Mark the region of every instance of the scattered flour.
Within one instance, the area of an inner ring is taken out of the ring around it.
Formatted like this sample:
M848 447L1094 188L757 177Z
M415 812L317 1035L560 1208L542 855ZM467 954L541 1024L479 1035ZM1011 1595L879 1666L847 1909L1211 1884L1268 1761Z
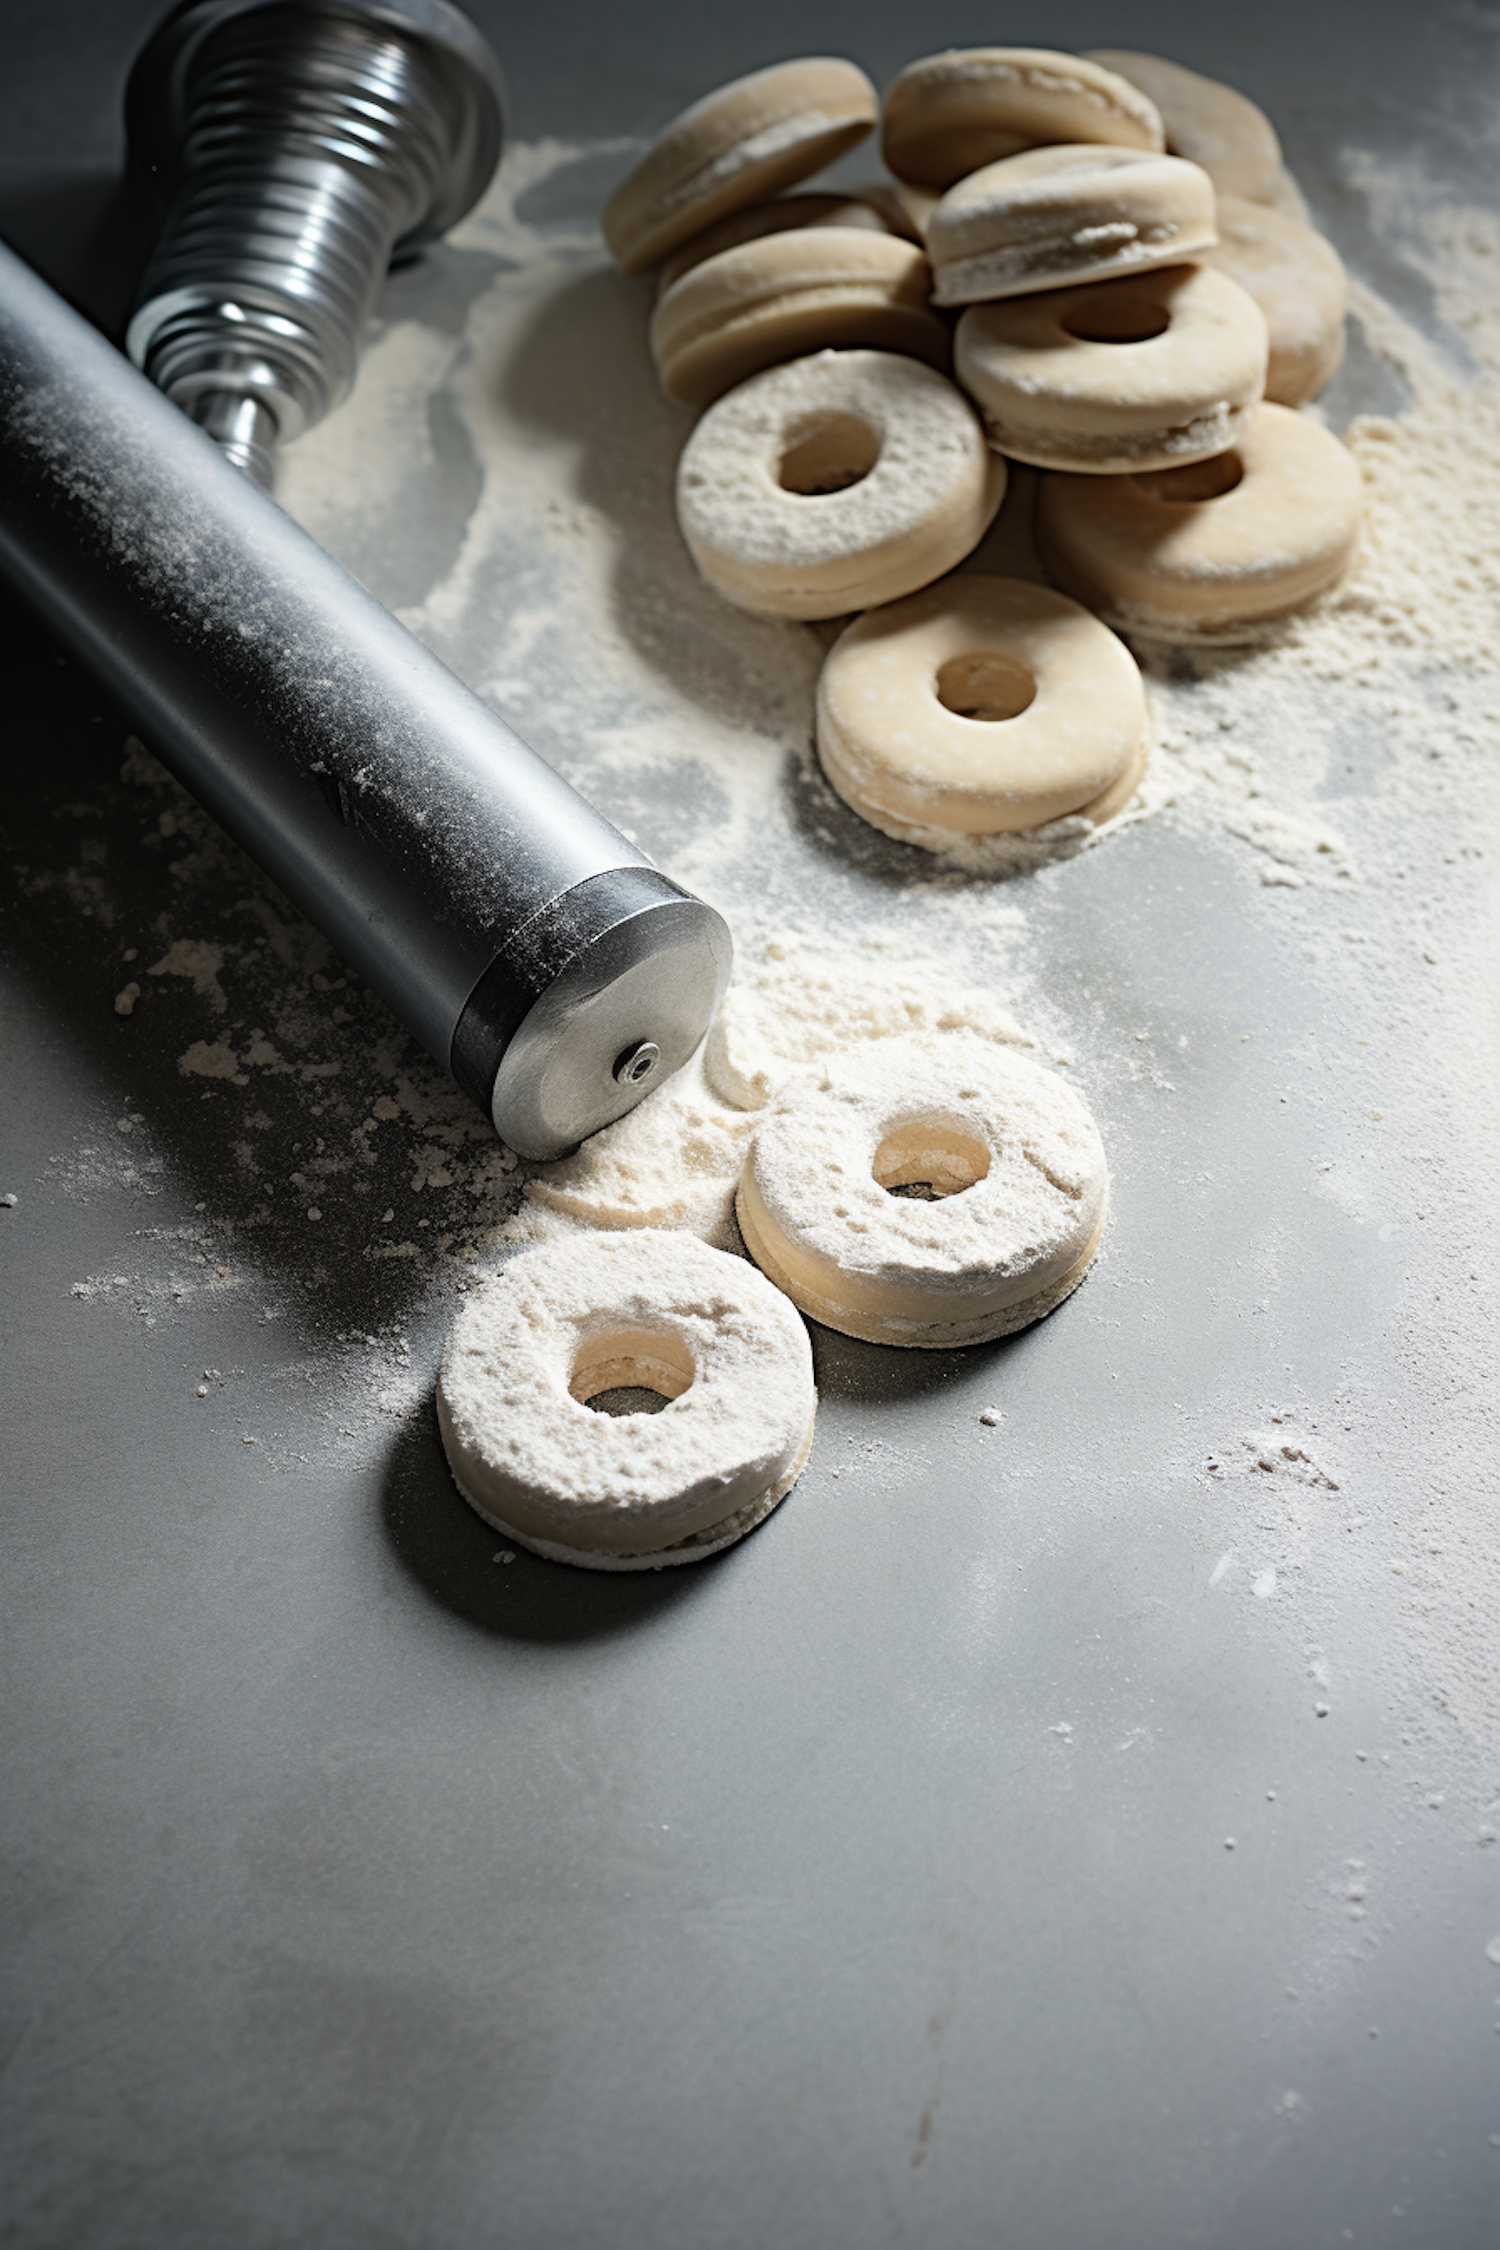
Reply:
M879 935L859 948L812 932L783 932L739 964L721 1013L698 1056L668 1084L562 1162L530 1168L527 1208L506 1232L506 1239L531 1239L550 1230L538 1223L538 1209L595 1225L680 1228L700 1234L715 1246L737 1246L733 1199L755 1118L788 1076L852 1046L911 1032L965 1030L1005 1043L1031 1044L1007 1011L982 992L953 992L937 960Z
M219 973L224 964L224 953L221 947L202 940L176 939L160 960L150 966L146 973L153 977L168 975L181 977L189 981L195 993L208 1000L215 1014L226 1013L227 1001L219 980Z
M722 1101L706 1080L701 1049L675 1077L625 1117L593 1137L572 1156L532 1170L527 1185L528 1207L511 1226L511 1239L532 1239L554 1230L538 1225L539 1211L600 1227L668 1228L696 1233L718 1248L734 1244L733 1198L754 1118Z
M739 964L729 995L705 1045L708 1081L725 1101L742 1110L760 1110L790 1071L807 1068L858 1043L925 1031L967 1030L1004 1043L1033 1044L1008 1010L984 992L955 990L936 957L876 932L858 947L807 931L790 931L767 939L757 958Z

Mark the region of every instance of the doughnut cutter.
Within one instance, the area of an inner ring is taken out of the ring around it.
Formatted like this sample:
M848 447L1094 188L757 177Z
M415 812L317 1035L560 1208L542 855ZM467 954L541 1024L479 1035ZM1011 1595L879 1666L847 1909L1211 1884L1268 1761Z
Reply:
M372 986L523 1157L554 1158L626 1111L688 1058L712 1019L728 975L732 943L722 918L655 868L268 497L277 443L316 422L350 388L360 338L389 259L429 241L469 209L493 170L502 137L498 71L478 31L444 0L189 0L158 28L137 62L126 101L133 160L177 187L177 199L146 275L124 356L0 244L0 576L95 675L155 752Z

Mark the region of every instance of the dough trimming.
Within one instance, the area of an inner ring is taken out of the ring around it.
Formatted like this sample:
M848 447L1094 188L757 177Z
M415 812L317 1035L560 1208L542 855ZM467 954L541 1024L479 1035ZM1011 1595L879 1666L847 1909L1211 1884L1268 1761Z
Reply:
M1043 476L1037 500L1036 529L1039 548L1053 577L1117 629L1175 641L1228 644L1256 638L1266 625L1305 607L1345 576L1358 551L1363 493L1358 466L1350 451L1319 422L1269 402L1249 417L1230 453L1189 467L1131 477Z
M1035 466L1111 476L1208 457L1233 444L1247 414L1263 394L1268 348L1266 321L1253 299L1225 274L1206 265L1167 266L1127 278L971 306L960 319L954 343L957 377L983 411L991 441L998 450Z
M720 219L818 171L867 134L879 110L875 89L858 66L838 58L810 57L780 63L730 82L693 103L668 125L606 203L601 222L606 240L627 273L645 270Z
M1078 603L1048 586L967 572L854 620L828 654L818 685L817 734L819 757L833 788L866 820L889 835L935 849L958 835L988 835L1032 829L1073 812L1100 824L1128 804L1144 767L1150 729L1144 689L1135 661L1116 635Z
M800 192L764 201L734 212L690 238L662 264L658 274L658 297L705 259L764 236L811 227L855 227L913 238L910 224L894 209L894 190L890 207L885 207L872 195Z
M1222 194L1218 200L1219 246L1203 253L1204 259L1232 277L1256 299L1268 324L1269 354L1265 396L1273 402L1294 407L1316 396L1336 372L1344 350L1348 284L1344 267L1332 245L1314 229L1268 205Z
M665 391L686 404L703 407L755 373L824 349L865 347L905 353L944 369L952 356L949 331L929 308L930 272L922 250L889 231L822 225L766 235L727 249L695 265L659 297L650 325L651 348Z
M924 235L934 271L934 301L946 305L985 301L1111 277L1185 260L1210 249L1216 240L1214 190L1205 173L1180 158L1118 147L1067 144L1026 150L957 181L932 209Z
M882 152L893 174L916 185L944 189L969 172L1028 147L1059 142L1098 142L1158 151L1165 147L1161 121L1151 101L1121 77L1076 55L1036 48L979 47L948 50L917 60L903 69L886 93L882 115Z
M1086 58L1136 87L1155 106L1163 125L1167 149L1203 167L1219 192L1268 203L1276 200L1283 174L1282 152L1272 122L1254 102L1234 88L1170 60L1133 50L1088 50Z

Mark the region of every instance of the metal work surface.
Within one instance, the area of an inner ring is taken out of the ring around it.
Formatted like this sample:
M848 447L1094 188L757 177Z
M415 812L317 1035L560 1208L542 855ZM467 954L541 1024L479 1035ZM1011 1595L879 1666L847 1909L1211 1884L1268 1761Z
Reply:
M1360 164L1406 165L1455 202L1493 204L1496 9L1093 7L907 19L888 1L722 13L564 5L515 19L475 2L510 84L512 187L386 288L375 346L349 402L287 455L285 504L668 873L724 910L744 950L784 923L941 952L957 983L992 985L1091 1098L1112 1160L1107 1254L1074 1300L1008 1344L908 1355L813 1330L821 1403L812 1460L791 1498L744 1544L697 1568L615 1579L509 1554L453 1490L432 1415L432 1374L472 1245L482 1266L518 1183L451 1088L245 862L218 845L29 619L7 607L0 1157L5 1526L4 1988L0 2240L34 2250L513 2247L517 2250L973 2250L1337 2250L1342 2244L1472 2250L1500 2239L1500 1595L1477 1486L1492 1470L1496 1025L1476 1004L1495 925L1495 788L1417 784L1466 727L1497 749L1495 683L1433 680L1381 730L1309 670L1260 712L1220 678L1204 705L1279 796L1304 742L1328 874L1187 795L1074 858L986 885L871 835L820 782L805 753L817 634L725 622L672 543L669 470L690 419L657 398L643 340L650 290L615 277L585 231L639 136L719 79L793 52L850 53L881 83L918 52L972 38L1149 48L1235 81L1270 109L1316 215L1364 283L1461 361L1442 301ZM62 0L8 16L0 233L107 323L129 304L109 200L124 79L156 10ZM1359 327L1329 417L1402 409L1403 389ZM605 540L606 631L569 600Z

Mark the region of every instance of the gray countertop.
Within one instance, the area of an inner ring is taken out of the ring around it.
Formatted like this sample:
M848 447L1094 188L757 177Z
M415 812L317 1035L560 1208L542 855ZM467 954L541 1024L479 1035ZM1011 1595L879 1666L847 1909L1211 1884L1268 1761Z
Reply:
M1221 683L1273 795L1326 721L1313 795L1348 848L1349 880L1282 883L1265 851L1184 801L1077 858L994 887L942 882L835 805L797 738L809 637L789 685L738 678L747 643L711 635L675 674L652 610L699 600L671 547L666 472L684 424L652 398L640 292L605 275L578 235L636 135L717 79L793 51L851 52L881 80L923 47L998 34L963 10L912 29L893 5L610 13L575 0L518 22L476 5L508 68L517 141L612 142L541 171L527 223L567 235L567 291L538 295L490 455L451 419L471 311L515 252L479 230L391 283L381 339L435 337L425 389L393 362L345 409L370 436L360 511L338 485L349 439L318 432L288 503L483 691L505 697L481 607L432 608L512 426L577 452L581 524L623 538L638 584L620 589L614 671L717 733L719 767L601 756L543 696L516 723L753 937L778 913L937 946L1075 1056L1113 1157L1108 1254L1075 1301L1006 1345L908 1356L814 1330L821 1419L807 1474L762 1532L703 1568L619 1580L513 1559L452 1490L432 1419L431 1379L462 1265L514 1188L459 1102L258 878L122 747L129 726L5 606L10 735L0 1032L6 1708L1 2240L32 2246L506 2245L1110 2250L1475 2247L1500 2238L1500 1950L1495 1567L1479 1493L1494 1435L1491 1171L1476 1170L1500 1046L1475 1000L1494 923L1495 791L1420 803L1412 727L1387 737L1308 677L1295 710ZM1254 9L1220 19L1147 0L1129 17L1082 4L1004 25L999 37L1154 48L1234 79L1270 107L1316 211L1362 278L1427 327L1432 291L1347 155L1370 148L1493 210L1494 7ZM110 319L127 280L106 224L122 75L155 9L65 3L8 15L0 232ZM757 711L767 814L734 851L715 841L725 735ZM1333 409L1399 405L1401 388L1358 335ZM537 518L517 449L517 541ZM1495 744L1493 676L1468 719ZM1420 897L1432 985L1411 965Z

